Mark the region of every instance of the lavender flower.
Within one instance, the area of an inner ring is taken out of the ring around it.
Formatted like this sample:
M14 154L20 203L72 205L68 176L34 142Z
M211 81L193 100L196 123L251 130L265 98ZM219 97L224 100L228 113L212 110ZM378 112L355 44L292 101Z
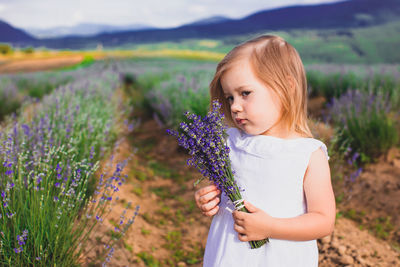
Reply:
M22 235L17 235L17 239L19 247L18 248L14 248L14 252L17 254L23 251L23 247L21 246L25 245L25 241L27 240L28 230L26 229L24 230Z
M227 195L234 204L236 209L242 211L249 212L244 206L239 187L234 179L229 157L229 149L225 141L227 137L226 127L223 123L224 115L220 113L221 104L217 101L212 102L212 110L203 118L200 116L186 112L185 116L192 121L188 123L182 122L179 127L183 130L183 133L168 129L167 133L176 137L180 146L184 147L192 157L187 160L187 165L196 167L204 177L206 177L216 185L219 190ZM269 241L268 239L257 241L249 241L251 248L257 248Z

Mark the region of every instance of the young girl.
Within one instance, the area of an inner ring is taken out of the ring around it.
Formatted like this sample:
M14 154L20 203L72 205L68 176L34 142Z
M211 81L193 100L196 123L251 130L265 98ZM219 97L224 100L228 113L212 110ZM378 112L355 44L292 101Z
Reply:
M332 189L326 144L313 138L307 123L307 87L304 67L296 50L283 39L277 36L264 35L239 45L227 54L217 67L215 75L210 85L211 100L218 99L222 104L222 108L229 126L227 144L230 148L230 160L238 184L243 190L242 195L246 207L251 213L235 211L232 202L213 185L207 186L196 191L195 198L197 205L206 216L214 216L209 232L204 257L204 266L227 267L241 266L294 267L309 267L318 266L318 251L316 239L328 235L333 231L336 213L334 193ZM269 242L259 248L251 249L248 241L268 238Z

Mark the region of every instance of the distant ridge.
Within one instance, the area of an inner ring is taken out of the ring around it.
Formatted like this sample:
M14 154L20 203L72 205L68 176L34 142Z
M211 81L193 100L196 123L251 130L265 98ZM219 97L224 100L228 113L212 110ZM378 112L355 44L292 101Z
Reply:
M29 44L37 46L44 46L52 48L65 48L76 49L93 47L100 43L104 46L114 46L131 43L142 43L168 41L174 41L191 38L222 38L228 36L253 33L262 31L273 30L316 29L326 29L356 27L363 27L377 25L400 18L400 0L350 0L332 3L313 5L293 6L261 11L240 19L214 20L207 21L207 19L173 28L165 29L157 29L128 31L116 33L105 33L90 37L77 37L51 38L28 42Z
M211 17L199 20L196 21L191 23L185 24L183 25L188 26L205 25L210 24L224 22L231 20L233 20L229 18L224 16L213 16Z
M0 20L0 42L14 43L17 42L30 42L35 40L35 38L34 38L22 30L13 27L9 24L5 22Z

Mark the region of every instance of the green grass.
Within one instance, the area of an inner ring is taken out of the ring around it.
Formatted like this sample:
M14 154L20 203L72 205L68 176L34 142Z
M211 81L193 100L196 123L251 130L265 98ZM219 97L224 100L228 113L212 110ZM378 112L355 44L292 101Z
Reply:
M65 70L77 70L91 66L95 61L94 57L90 55L85 55L82 61L79 63L71 66L59 68L58 70L64 71Z
M179 262L184 262L188 264L195 264L200 262L202 258L204 252L200 244L193 244L188 248L185 249L183 246L183 235L181 231L174 230L168 232L165 237L166 243L162 246L164 247L172 252L173 257L169 259L169 264L175 266Z
M384 24L360 28L343 28L316 30L308 29L281 31L263 31L254 33L224 37L217 39L187 39L175 42L171 41L155 43L139 44L129 44L117 47L114 49L133 49L156 50L170 49L204 51L227 53L236 45L261 34L275 34L283 37L296 48L305 63L344 63L348 64L361 63L396 63L400 62L400 54L397 47L400 45L400 20L396 20Z
M146 266L151 267L157 267L161 266L160 262L156 259L150 254L146 252L141 252L136 254L145 264Z

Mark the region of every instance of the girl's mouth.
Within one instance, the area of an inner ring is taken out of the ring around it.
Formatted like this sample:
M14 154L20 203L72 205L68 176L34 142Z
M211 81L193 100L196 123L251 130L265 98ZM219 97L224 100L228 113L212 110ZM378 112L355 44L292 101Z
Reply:
M243 123L245 120L246 119L236 119L237 124L239 124L239 125Z

